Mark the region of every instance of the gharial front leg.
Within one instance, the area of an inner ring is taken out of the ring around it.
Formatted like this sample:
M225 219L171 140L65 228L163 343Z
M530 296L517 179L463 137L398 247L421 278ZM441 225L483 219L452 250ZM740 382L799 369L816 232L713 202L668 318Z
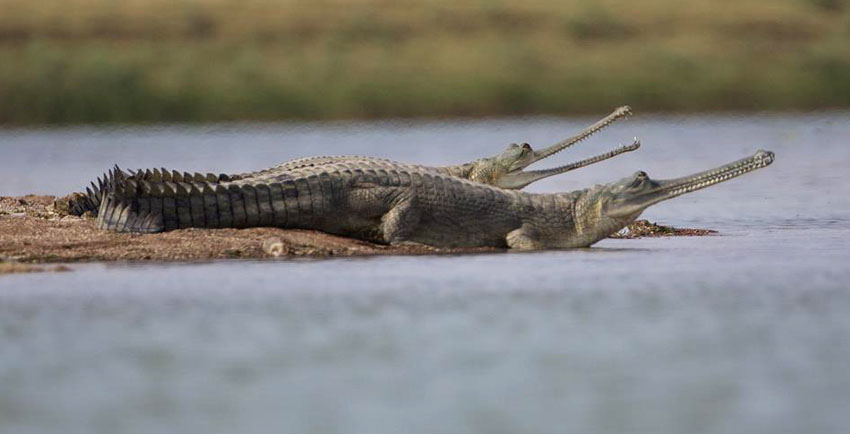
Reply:
M509 248L520 250L539 250L545 247L541 240L537 231L525 225L510 232L506 236L506 242Z

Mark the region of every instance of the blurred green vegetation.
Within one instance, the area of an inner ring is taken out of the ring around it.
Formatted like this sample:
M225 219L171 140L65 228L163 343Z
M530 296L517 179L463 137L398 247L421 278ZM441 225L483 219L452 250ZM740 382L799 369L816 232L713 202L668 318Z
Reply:
M640 111L770 110L850 107L850 0L642 0L530 0L526 1L370 0L60 0L0 0L0 124L101 122L207 121L250 119L434 116L604 112L617 105L630 104Z

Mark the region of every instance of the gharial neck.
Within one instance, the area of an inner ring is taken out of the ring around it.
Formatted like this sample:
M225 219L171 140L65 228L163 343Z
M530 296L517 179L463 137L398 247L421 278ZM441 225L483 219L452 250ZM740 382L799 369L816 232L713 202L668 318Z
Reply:
M471 162L465 164L448 166L436 167L436 170L441 173L460 178L466 179L470 179L473 171L475 167L475 162Z
M575 224L577 238L587 246L599 241L620 230L637 219L641 212L622 217L614 217L606 213L605 196L596 186L581 191L581 195L574 203L573 216Z
M631 223L639 214L623 218L612 218L604 213L603 199L595 188L591 188L567 193L541 194L520 194L517 198L523 220L538 232L543 243L550 248L563 248L586 247L606 238Z

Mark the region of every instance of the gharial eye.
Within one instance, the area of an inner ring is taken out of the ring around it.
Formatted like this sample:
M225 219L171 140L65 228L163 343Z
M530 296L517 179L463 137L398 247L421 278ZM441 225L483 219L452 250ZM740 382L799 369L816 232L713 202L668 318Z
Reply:
M523 143L522 146L523 149L526 150L530 150L532 149L529 143Z
M648 175L643 171L637 171L639 172L635 172L633 181L631 182L630 187L634 187L632 188L638 187L641 185L648 179Z

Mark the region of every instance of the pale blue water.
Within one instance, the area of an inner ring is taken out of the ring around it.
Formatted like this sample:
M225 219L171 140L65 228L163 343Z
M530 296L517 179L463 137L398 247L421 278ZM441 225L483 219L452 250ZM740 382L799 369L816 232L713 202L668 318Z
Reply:
M0 276L0 432L125 433L175 432L482 433L625 432L633 433L844 432L850 423L850 211L850 112L805 115L638 117L619 124L542 165L553 165L590 155L639 135L645 146L635 153L532 186L535 191L566 190L615 179L642 168L655 177L674 177L728 162L763 148L776 151L777 161L767 169L651 208L644 217L669 224L719 229L713 237L602 241L593 249L522 254L180 264L95 264L76 266L71 273ZM546 146L587 123L589 119L528 118L446 122L358 123L0 130L0 195L69 192L112 164L239 172L306 155L363 154L431 164L456 162L494 153L512 140Z

